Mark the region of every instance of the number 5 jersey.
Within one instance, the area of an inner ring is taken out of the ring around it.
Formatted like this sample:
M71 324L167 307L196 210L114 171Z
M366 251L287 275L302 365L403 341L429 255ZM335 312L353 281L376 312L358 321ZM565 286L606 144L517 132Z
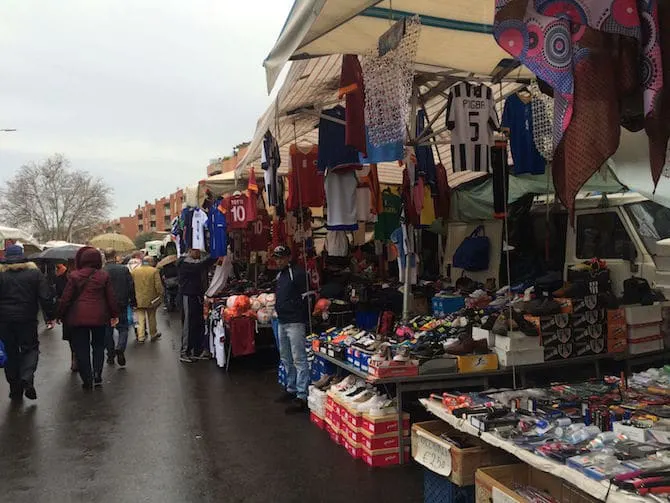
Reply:
M473 84L466 82L461 82L451 87L448 94L446 126L451 132L451 152L454 171L476 171L491 172L490 149L493 144L493 132L499 129L499 121L495 108L492 89L483 84Z

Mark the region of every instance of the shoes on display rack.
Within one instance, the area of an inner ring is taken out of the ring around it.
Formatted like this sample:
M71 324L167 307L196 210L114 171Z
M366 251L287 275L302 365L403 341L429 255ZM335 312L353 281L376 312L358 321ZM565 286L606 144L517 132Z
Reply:
M348 402L354 402L358 403L362 399L366 400L370 398L373 394L369 389L365 388L360 391L360 392L356 394L351 396L345 397L345 401Z
M398 362L408 362L410 359L410 348L407 346L401 346L394 357L393 356L393 361Z
M371 406L367 412L370 416L375 417L380 417L397 413L397 403L395 399L389 399L385 397L385 399Z
M445 352L452 355L484 354L489 353L487 340L473 340L471 335L459 339L459 341L445 347Z
M300 414L309 412L308 404L306 400L302 399L296 397L291 403L285 410L285 414Z
M391 347L389 343L382 343L379 347L376 352L372 357L371 360L375 362L382 362L391 360Z
M325 374L323 375L322 375L320 379L313 383L311 384L316 388L320 389L323 387L328 386L331 381L333 377L333 376Z
M296 399L296 395L295 393L291 393L287 391L284 391L276 400L275 398L275 403L289 403Z

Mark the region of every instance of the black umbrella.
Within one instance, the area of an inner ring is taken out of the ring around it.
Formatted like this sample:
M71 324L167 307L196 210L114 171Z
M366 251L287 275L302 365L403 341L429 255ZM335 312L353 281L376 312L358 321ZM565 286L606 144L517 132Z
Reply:
M38 255L37 259L42 260L63 261L74 260L76 254L82 246L78 245L66 245L64 246L50 248L44 251Z

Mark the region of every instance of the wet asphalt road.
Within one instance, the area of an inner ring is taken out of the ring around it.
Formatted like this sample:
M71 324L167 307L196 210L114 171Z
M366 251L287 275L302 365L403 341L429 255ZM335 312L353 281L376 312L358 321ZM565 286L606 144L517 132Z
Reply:
M0 383L0 502L45 502L290 502L414 502L423 500L422 473L413 466L374 470L353 459L304 417L289 417L272 401L279 391L273 367L259 364L259 358L236 362L228 376L211 361L186 366L177 362L180 326L177 317L159 314L159 327L164 339L141 346L129 342L126 370L105 366L103 389L84 394L77 375L69 372L69 350L58 329L41 335L41 358L36 381L38 400L13 407L9 402L6 381Z

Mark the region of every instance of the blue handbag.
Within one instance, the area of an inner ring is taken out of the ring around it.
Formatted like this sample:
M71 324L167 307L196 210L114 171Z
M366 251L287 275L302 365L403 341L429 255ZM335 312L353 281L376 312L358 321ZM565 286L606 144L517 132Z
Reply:
M3 343L1 339L0 341L0 368L4 367L6 365L7 359L7 354Z
M483 225L476 228L469 236L464 239L455 252L452 261L453 267L462 269L473 272L488 270L489 266L490 246L490 239L484 235L484 227Z

